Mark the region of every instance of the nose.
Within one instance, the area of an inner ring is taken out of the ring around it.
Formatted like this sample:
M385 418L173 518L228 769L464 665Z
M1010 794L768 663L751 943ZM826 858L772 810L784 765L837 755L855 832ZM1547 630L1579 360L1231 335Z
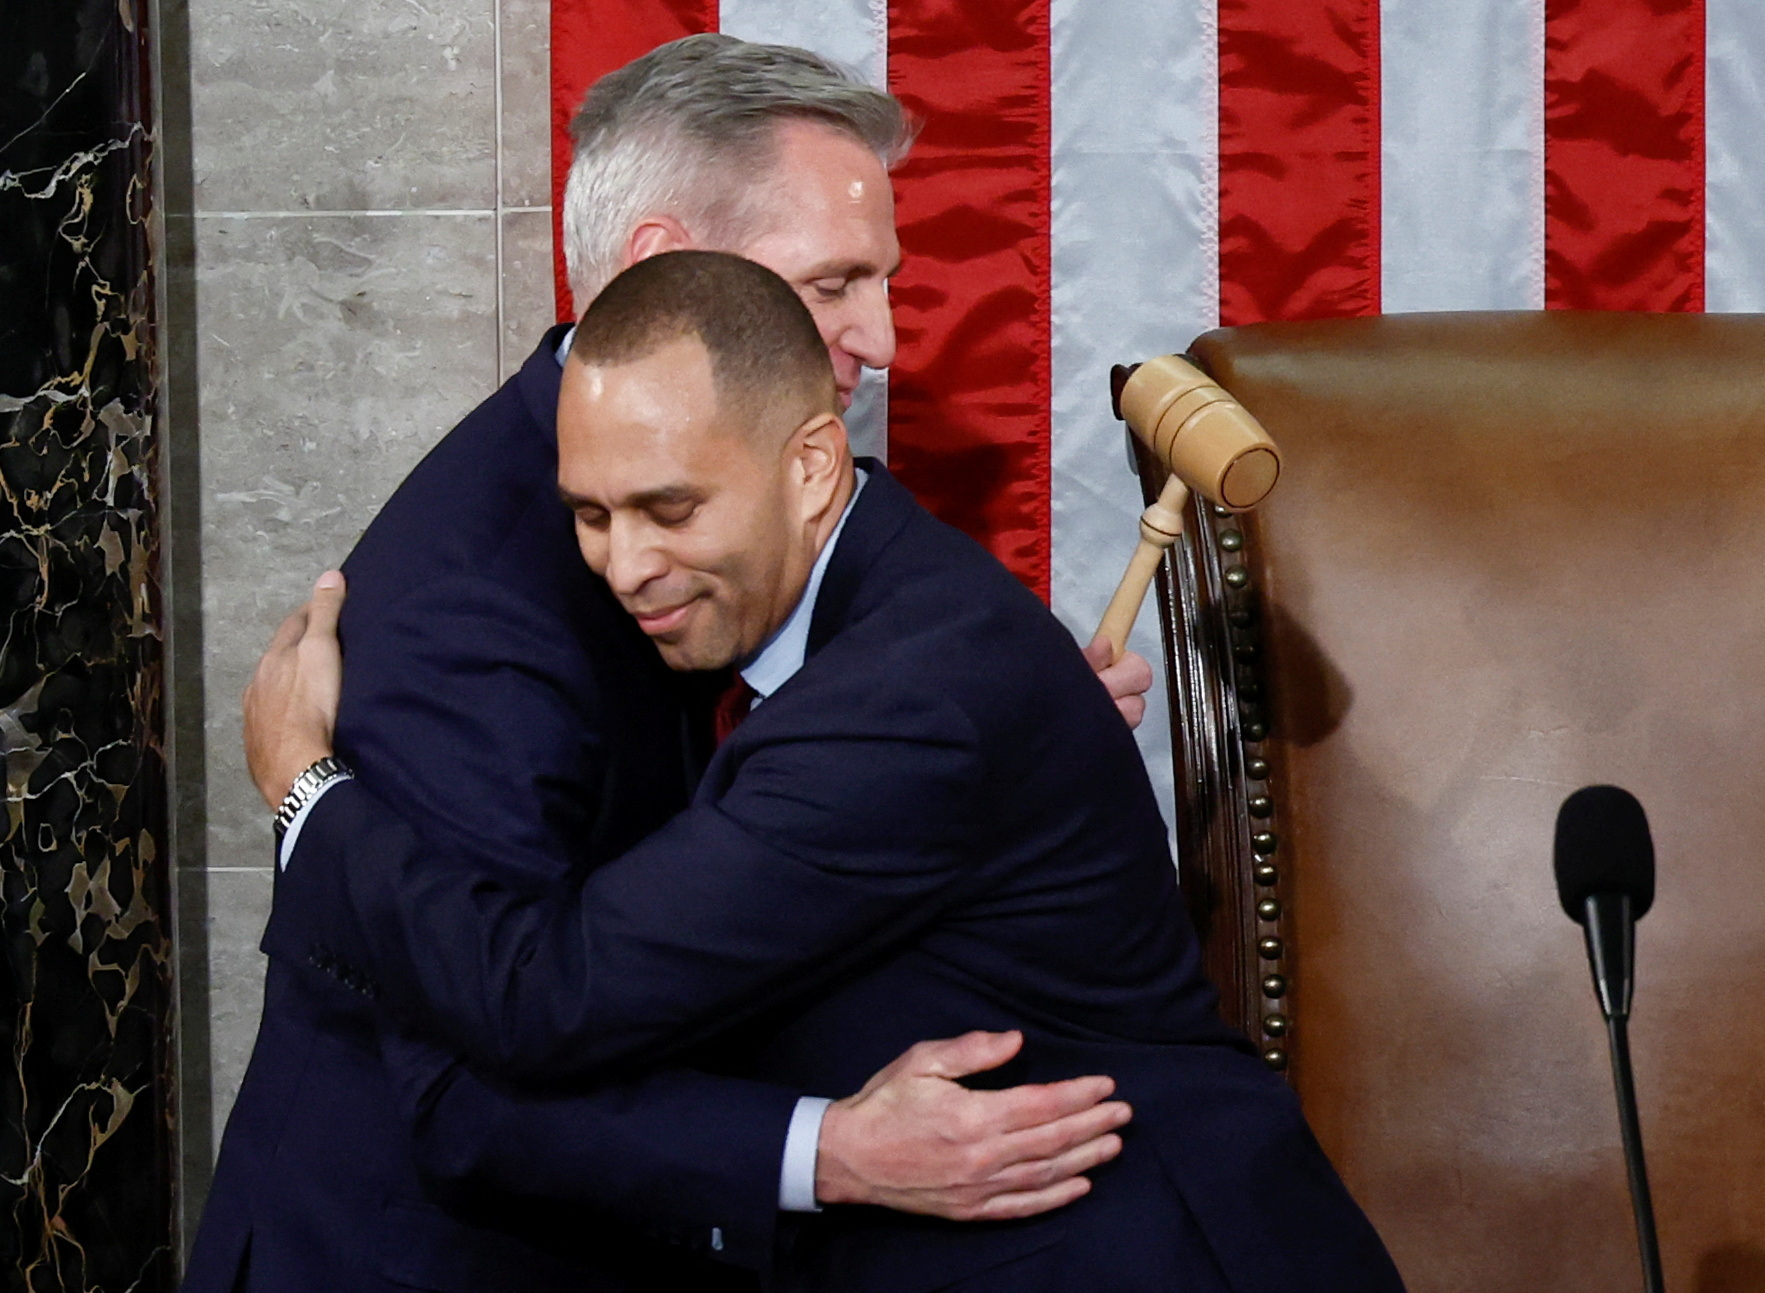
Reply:
M617 516L610 522L603 540L604 563L599 572L617 597L624 599L636 598L648 584L666 574L668 565L665 555L653 540L653 533L646 527L624 521Z
M893 362L896 351L896 341L886 284L878 279L853 285L836 311L822 314L819 322L839 379L843 386L854 386L858 379L860 365L883 369Z
M864 365L873 368L886 368L892 363L896 352L896 339L886 281L879 278L859 284L858 296L843 347Z

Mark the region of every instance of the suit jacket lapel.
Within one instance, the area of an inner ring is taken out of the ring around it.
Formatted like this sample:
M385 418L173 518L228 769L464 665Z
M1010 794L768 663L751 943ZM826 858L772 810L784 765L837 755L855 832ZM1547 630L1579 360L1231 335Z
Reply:
M845 524L822 581L811 620L807 654L811 658L849 622L863 578L885 548L920 509L910 492L898 484L877 459L865 458L857 461L870 475Z

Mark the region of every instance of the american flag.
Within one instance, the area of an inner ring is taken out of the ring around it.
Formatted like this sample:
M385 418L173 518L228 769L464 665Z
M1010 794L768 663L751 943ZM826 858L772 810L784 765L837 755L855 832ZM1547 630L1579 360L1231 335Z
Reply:
M701 30L813 48L895 92L924 123L916 149L894 176L905 265L892 290L901 351L888 375L876 375L859 432L936 513L976 535L1088 641L1134 542L1140 499L1108 401L1109 365L1180 350L1202 330L1265 320L1467 309L1765 310L1765 2L1752 0L830 0L553 0L554 182L568 165L567 121L592 80L661 42ZM1158 691L1142 732L1150 769L1169 796L1168 729ZM1144 616L1133 647L1157 659L1152 617Z

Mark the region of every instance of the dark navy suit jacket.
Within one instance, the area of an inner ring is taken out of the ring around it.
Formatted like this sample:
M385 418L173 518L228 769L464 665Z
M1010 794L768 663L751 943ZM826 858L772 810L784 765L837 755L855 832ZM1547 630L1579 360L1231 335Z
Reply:
M1133 739L1068 634L1034 597L978 546L932 518L875 464L837 542L813 614L808 661L719 748L689 810L615 861L551 890L486 882L362 783L342 786L320 801L278 886L268 939L273 950L322 958L372 986L386 1005L454 1042L481 1068L528 1081L615 1075L715 1045L753 1077L833 1092L853 1089L912 1042L975 1028L1023 1028L1027 1045L999 1083L1107 1072L1137 1111L1122 1155L1077 1205L1020 1224L959 1226L856 1207L785 1222L775 1286L841 1293L909 1293L933 1288L1163 1290L1228 1287L1241 1293L1382 1293L1402 1287L1380 1243L1320 1152L1285 1085L1219 1017L1175 883L1164 826Z
M419 1035L385 1027L359 979L320 957L284 956L271 955L260 1035L230 1122L184 1288L194 1293L417 1289L474 1291L753 1287L755 1276L699 1257L760 1269L774 1252L780 1160L791 1111L802 1090L675 1066L595 1089L582 1082L518 1091L478 1077ZM517 376L462 422L416 469L370 527L346 565L351 593L341 626L349 665L337 732L338 748L380 800L446 834L457 860L492 882L546 891L627 849L685 806L702 765L677 680L577 553L570 515L556 497L555 330Z

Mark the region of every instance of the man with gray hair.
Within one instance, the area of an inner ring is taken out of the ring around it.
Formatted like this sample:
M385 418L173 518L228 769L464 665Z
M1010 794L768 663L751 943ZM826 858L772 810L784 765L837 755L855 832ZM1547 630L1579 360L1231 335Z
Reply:
M604 77L592 87L572 124L574 154L564 193L564 250L577 314L628 264L661 251L694 248L737 251L779 272L810 306L829 350L844 401L850 406L863 369L882 370L893 360L894 340L886 284L899 262L887 172L906 154L913 133L899 102L804 51L703 34L671 43Z
M317 944L271 960L258 1042L230 1122L185 1288L212 1291L749 1288L770 1269L779 1211L816 1209L821 1182L838 1181L838 1198L956 1220L1029 1216L1074 1200L1090 1187L1084 1174L1117 1154L1128 1111L1102 1076L996 1091L969 1090L956 1079L1005 1064L1022 1042L1016 1033L979 1033L917 1045L855 1093L791 1090L735 1077L743 1057L710 1046L596 1087L513 1088L477 1073L465 1059L387 1022L366 985ZM578 556L569 513L558 500L555 414L568 329L551 329L521 372L452 431L398 489L350 557L351 600L340 627L350 662L335 737L341 758L438 849L496 882L542 894L580 879L658 828L683 807L709 753L711 696L667 671L649 640ZM776 270L807 305L832 360L842 408L850 405L864 368L885 368L895 353L885 285L898 259L887 170L911 137L898 103L807 52L700 35L663 47L599 82L579 115L565 214L567 249L579 309L623 266L675 248L729 249ZM279 866L292 866L306 812L347 773L333 763L304 774L277 814ZM1151 671L1135 658L1104 677L1131 722ZM671 524L670 501L656 499L655 524Z

